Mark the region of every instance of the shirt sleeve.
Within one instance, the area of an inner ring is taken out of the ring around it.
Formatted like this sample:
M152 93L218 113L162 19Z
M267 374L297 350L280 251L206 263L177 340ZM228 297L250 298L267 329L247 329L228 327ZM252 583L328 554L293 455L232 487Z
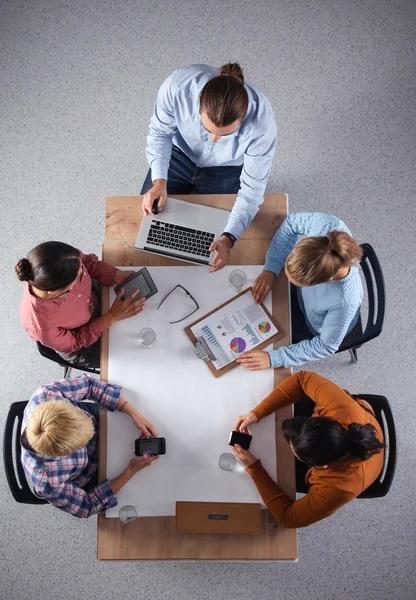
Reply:
M230 233L238 239L245 231L257 213L264 199L264 194L276 146L276 126L273 115L271 117L267 129L263 130L256 138L251 141L244 155L243 166L240 179L240 189L228 221L225 231Z
M95 401L99 406L112 412L115 410L117 402L120 396L121 386L101 381L87 374L83 374L71 379L66 379L44 386L37 392L37 396L42 395L44 399L49 396L65 398L73 403L77 403L87 399Z
M334 230L343 231L351 235L351 233L343 221L332 215L316 212L303 212L301 213L293 213L287 216L277 231L271 242L269 250L266 256L265 270L270 271L278 275L283 267L288 256L295 246L299 235L310 236L323 236Z
M47 347L63 353L71 353L90 346L98 340L104 331L104 325L101 317L89 321L86 325L73 329L67 329L60 327L52 327L49 319L42 323L41 319L39 318L38 330L35 339Z
M255 407L252 411L259 420L269 415L279 408L290 405L294 403L306 395L317 405L327 409L333 409L345 404L353 402L355 407L355 402L348 393L332 382L316 373L308 371L300 371L287 378L281 383L260 403Z
M153 114L151 118L147 140L146 154L152 175L152 182L156 179L163 179L167 180L169 166L172 150L172 141L177 131L177 127L174 106L174 95L173 86L175 73L174 73L166 79L159 90Z
M105 480L89 492L69 482L66 482L58 486L53 488L49 486L47 489L42 492L42 496L52 504L78 518L87 518L95 514L97 514L117 505L117 501L112 488L108 480Z
M308 526L329 516L342 506L354 498L356 494L338 490L327 485L316 484L311 486L307 494L298 500L293 500L278 486L264 469L260 461L258 461L246 469L252 478L267 508L280 525L289 528L299 528Z
M90 277L98 281L103 285L107 286L111 286L113 284L115 276L117 272L117 268L101 261L98 258L95 254L83 254L81 251L81 259L83 264L89 273Z
M300 366L312 361L318 360L335 353L339 348L357 311L356 306L342 308L336 307L328 311L324 319L321 332L310 340L304 340L298 343L268 351L270 358L272 368Z

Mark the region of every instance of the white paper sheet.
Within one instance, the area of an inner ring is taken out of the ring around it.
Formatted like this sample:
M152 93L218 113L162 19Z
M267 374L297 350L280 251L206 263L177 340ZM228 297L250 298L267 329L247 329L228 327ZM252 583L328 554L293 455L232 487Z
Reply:
M175 501L262 502L257 489L241 464L232 472L221 471L217 463L222 452L232 452L228 439L237 416L250 410L273 389L273 370L249 372L239 366L216 380L204 362L196 357L192 344L184 331L184 327L237 294L227 280L234 267L227 267L216 273L208 274L206 267L185 266L181 267L147 267L160 292L149 300L143 313L134 318L117 323L110 330L109 381L123 386L122 395L156 425L159 436L166 438L167 454L161 457L151 466L136 474L117 495L118 506L107 511L106 517L117 517L120 506L131 504L135 507L139 516L164 516L175 515ZM107 476L110 480L126 467L134 452L134 442L139 433L129 416L118 413L108 413ZM276 460L274 414L250 427L253 438L250 449L260 459L271 476L276 478ZM160 310L155 310L162 298L179 282L198 300L201 309L181 323L170 325L169 321L181 318L191 306L186 298L165 301ZM150 327L157 332L157 346L150 350L139 347L138 334L143 327ZM260 266L241 267L248 276L247 287L251 286L261 270ZM271 311L270 295L264 304ZM110 291L110 302L114 300L114 291Z

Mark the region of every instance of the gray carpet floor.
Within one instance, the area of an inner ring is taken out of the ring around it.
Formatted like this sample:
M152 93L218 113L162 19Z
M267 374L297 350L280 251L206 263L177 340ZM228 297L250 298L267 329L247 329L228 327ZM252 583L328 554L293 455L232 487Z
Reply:
M29 398L37 386L60 377L62 370L40 357L19 324L18 311L22 287L14 275L14 264L35 245L50 238L65 241L90 252L100 253L104 230L104 195L138 193L147 168L144 152L148 123L158 86L175 68L197 62L219 65L230 60L241 62L246 78L269 96L274 106L279 132L278 146L267 192L288 192L291 210L319 210L332 212L344 219L360 242L373 243L382 263L388 292L387 313L383 335L359 350L359 364L353 367L345 354L308 366L353 392L382 393L390 399L398 426L399 452L394 486L384 500L355 500L325 521L299 532L299 563L97 563L96 558L96 520L80 521L49 507L30 507L16 504L9 493L1 466L0 504L0 597L9 600L82 598L106 600L115 598L248 599L408 600L415 597L415 423L413 359L416 339L415 296L415 49L416 3L404 0L315 0L204 1L62 0L3 0L0 4L0 109L2 250L0 260L3 285L0 303L1 354L1 426L10 402Z

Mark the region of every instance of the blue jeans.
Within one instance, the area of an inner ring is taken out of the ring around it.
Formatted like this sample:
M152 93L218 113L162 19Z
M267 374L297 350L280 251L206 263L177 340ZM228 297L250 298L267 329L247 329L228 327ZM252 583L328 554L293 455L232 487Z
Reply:
M177 147L173 145L167 179L167 193L180 195L195 192L199 194L237 194L240 187L240 178L242 166L222 166L201 168L196 166L188 157L188 156ZM151 170L149 169L144 183L141 190L141 195L145 194L152 186Z

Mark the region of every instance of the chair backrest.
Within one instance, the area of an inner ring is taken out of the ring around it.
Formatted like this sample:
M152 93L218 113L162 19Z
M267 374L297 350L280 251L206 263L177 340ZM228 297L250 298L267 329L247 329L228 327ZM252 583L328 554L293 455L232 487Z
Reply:
M100 374L100 370L97 366L97 368L78 365L77 363L71 363L63 358L56 352L54 350L44 346L40 342L36 342L39 353L44 357L58 364L63 367L71 368L75 368L83 371L96 374Z
M360 498L374 498L386 496L391 486L395 472L397 456L397 447L395 426L392 412L388 401L384 396L365 394L352 395L354 398L366 401L372 408L383 432L386 445L384 460L384 467L380 475L367 490L358 496Z
M360 264L366 283L368 298L368 318L362 336L360 340L360 344L366 343L381 334L385 313L385 306L386 296L384 279L380 263L374 250L370 244L366 243L359 246L363 249L363 253Z
M39 498L33 494L27 482L21 461L21 454L20 435L23 416L27 401L12 403L7 417L4 431L3 448L3 458L6 477L12 494L15 500L20 503L35 504L48 504L46 500ZM17 426L13 437L15 423L17 420ZM15 464L13 460L13 446L14 448L14 454Z

